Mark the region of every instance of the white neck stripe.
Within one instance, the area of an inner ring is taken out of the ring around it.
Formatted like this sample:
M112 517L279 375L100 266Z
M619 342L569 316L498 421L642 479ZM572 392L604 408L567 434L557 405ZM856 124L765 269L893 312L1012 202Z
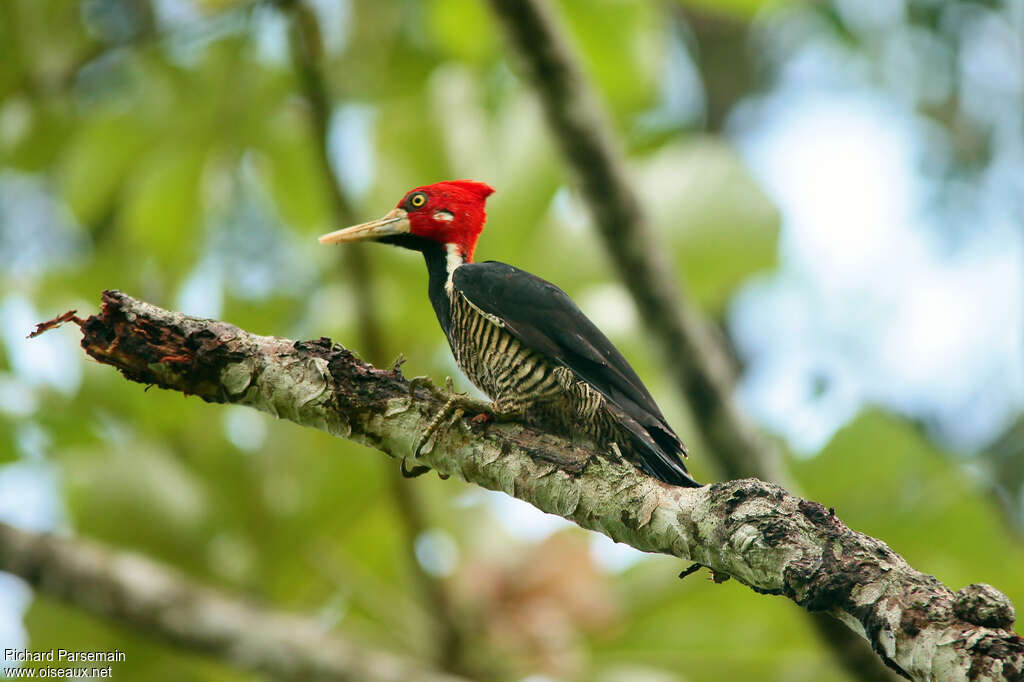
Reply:
M453 276L456 269L465 263L465 260L458 244L452 243L445 244L446 254L446 270L447 276L445 286L446 293L451 296L453 289Z

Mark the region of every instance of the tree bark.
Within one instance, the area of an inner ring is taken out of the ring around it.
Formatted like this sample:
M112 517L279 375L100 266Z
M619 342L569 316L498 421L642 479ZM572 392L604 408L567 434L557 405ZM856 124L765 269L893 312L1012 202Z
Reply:
M501 491L644 551L663 553L706 566L720 576L731 576L759 593L785 596L810 612L828 612L869 642L885 663L908 678L919 680L1020 680L1024 674L1024 640L1010 630L1015 616L1010 600L988 585L971 585L955 593L933 577L915 570L881 541L850 530L828 508L790 494L778 485L755 479L736 480L693 489L670 486L643 474L627 463L611 461L592 446L518 424L479 424L462 418L436 432L416 461L489 489ZM416 441L447 398L442 390L408 382L397 368L379 371L328 340L298 341L253 335L227 323L188 317L112 291L104 292L101 313L83 320L63 315L81 326L84 350L99 362L117 367L130 380L192 394L209 402L241 404L371 446L393 457L412 457Z

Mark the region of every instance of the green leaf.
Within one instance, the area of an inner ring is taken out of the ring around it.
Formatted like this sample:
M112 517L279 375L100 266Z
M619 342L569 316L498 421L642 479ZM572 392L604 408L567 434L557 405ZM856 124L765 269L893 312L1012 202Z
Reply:
M428 16L430 31L439 50L450 58L470 62L485 62L494 58L500 46L500 33L484 3L473 0L432 0L429 5Z
M666 147L640 164L638 186L656 224L663 231L662 238L668 240L690 295L704 308L714 313L720 313L738 286L754 273L771 269L777 262L778 215L773 205L761 191L733 150L723 143L707 137L688 144Z
M107 215L117 198L123 179L143 149L150 135L141 127L137 118L128 113L101 115L81 122L59 163L58 174L65 199L78 219L87 224L92 225Z
M573 46L579 48L584 68L595 81L605 100L616 113L642 111L651 105L655 92L655 79L665 38L662 18L656 4L621 0L563 0L560 4L565 18L565 25L573 39Z
M286 107L267 122L264 139L253 141L256 148L262 152L260 168L268 182L270 192L277 209L284 221L308 233L322 231L331 224L331 215L326 183L334 181L332 176L325 175L324 168L314 141L304 107L297 107L293 104Z
M201 210L198 184L205 158L204 150L183 146L178 142L163 145L150 153L143 159L126 188L119 226L132 246L165 264L181 267L190 263L200 246L198 239Z
M786 4L792 4L794 0L676 0L682 5L726 15L732 15L741 20L746 20L754 17L757 13L767 10L774 9Z
M3 162L26 171L46 171L60 155L67 143L67 138L72 128L64 102L33 101L26 98L13 98L0 107L0 126L9 126L13 128L22 128L21 134L12 139L10 149L4 153ZM0 135L5 135L9 131L3 130Z

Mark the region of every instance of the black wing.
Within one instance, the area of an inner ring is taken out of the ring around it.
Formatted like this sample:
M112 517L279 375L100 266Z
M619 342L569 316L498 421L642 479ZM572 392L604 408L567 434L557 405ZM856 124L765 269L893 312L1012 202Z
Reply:
M563 365L603 395L609 408L620 423L632 433L640 447L635 448L645 471L667 482L679 485L698 485L690 476L680 457L686 454L685 446L666 421L658 406L634 370L614 345L584 314L564 291L547 281L507 264L490 261L462 265L453 272L453 286L479 309L502 320L506 329L522 343Z

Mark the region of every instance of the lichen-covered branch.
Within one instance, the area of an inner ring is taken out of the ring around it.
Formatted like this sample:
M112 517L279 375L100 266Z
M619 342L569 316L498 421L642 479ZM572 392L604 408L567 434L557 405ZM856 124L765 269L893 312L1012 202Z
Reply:
M406 682L413 679L434 682L466 682L461 678L438 673L389 653L375 651L329 633L314 619L276 612L197 584L177 571L137 555L115 551L93 542L25 531L0 523L0 569L22 577L38 590L68 602L91 613L183 647L220 657L227 663L280 680L331 682Z
M812 612L829 612L866 639L889 665L914 680L1012 680L1024 676L1024 640L1010 630L1015 614L1007 598L989 586L976 585L954 592L935 579L912 568L883 542L853 531L822 505L792 496L779 486L750 478L690 489L670 486L644 475L627 463L612 463L589 446L518 424L475 423L467 418L439 431L421 453L418 462L484 487L506 493L644 551L663 553L701 564L750 586L755 592L785 596ZM438 390L407 382L398 370L378 370L326 339L304 342L253 335L224 322L199 319L155 307L117 292L104 292L102 312L81 322L84 350L98 361L117 367L128 379L196 395L207 401L241 404L366 444L395 457L411 457L417 440L446 397Z

